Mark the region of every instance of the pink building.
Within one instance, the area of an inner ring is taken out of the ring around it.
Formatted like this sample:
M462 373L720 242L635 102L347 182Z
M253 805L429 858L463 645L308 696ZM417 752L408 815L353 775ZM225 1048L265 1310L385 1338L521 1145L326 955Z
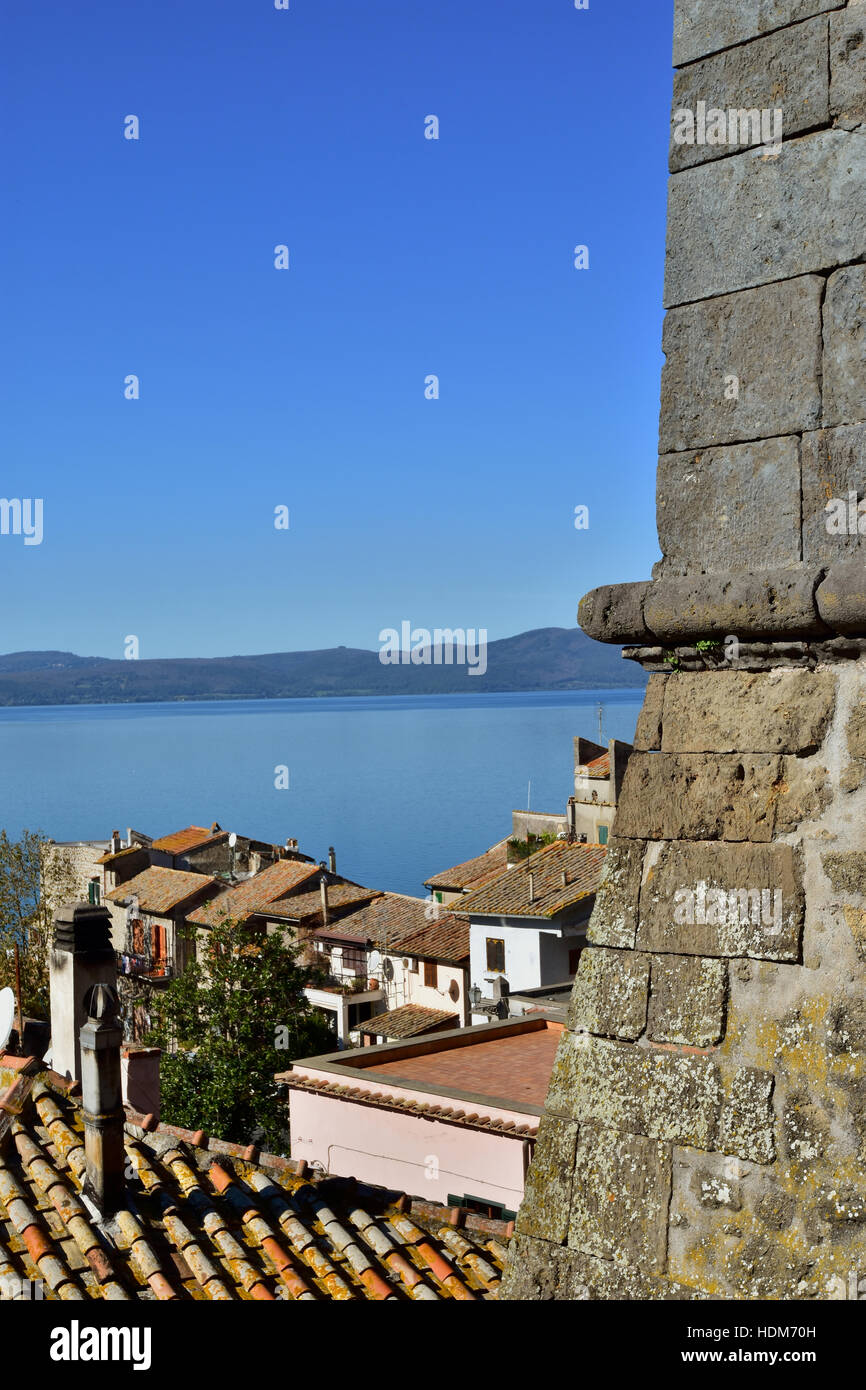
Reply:
M420 1194L423 1198L510 1219L518 1209L563 1024L541 1014L536 1015L431 1034L420 1038L300 1060L277 1079L289 1088L291 1155L336 1176L355 1176L359 1181Z

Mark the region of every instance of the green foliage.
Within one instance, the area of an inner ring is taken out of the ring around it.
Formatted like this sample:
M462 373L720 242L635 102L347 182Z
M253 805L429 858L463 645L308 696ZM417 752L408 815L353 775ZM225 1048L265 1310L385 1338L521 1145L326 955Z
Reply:
M663 660L672 667L673 671L679 671L681 668L681 664L679 656L676 652L667 652L664 656Z
M153 1025L146 1042L164 1048L161 1061L162 1117L168 1122L241 1143L255 1142L278 1152L286 1143L287 1103L279 1097L273 1074L287 1069L291 1059L333 1049L333 1036L323 1016L309 1005L302 990L314 981L314 971L298 963L298 947L286 944L279 934L251 933L248 928L226 917L209 931L198 933L197 959L162 992L153 991L150 1006Z
M69 862L62 849L55 847L39 832L25 829L17 841L11 839L5 830L0 831L0 987L15 987L14 946L19 945L22 995L21 1006L25 1015L47 1020L49 1016L48 952L50 945L53 917L58 907L76 897L75 881Z
M712 652L717 650L722 646L721 642L715 639L700 639L694 643L696 650L700 652Z
M527 858L542 848L557 841L557 835L550 833L539 836L529 834L526 840L512 839L508 841L509 858L513 860Z

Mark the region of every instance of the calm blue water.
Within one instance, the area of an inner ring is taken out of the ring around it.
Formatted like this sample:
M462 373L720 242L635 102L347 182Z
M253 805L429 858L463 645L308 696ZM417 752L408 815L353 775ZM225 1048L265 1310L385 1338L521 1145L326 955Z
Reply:
M16 837L25 826L60 840L101 839L130 826L156 837L190 824L211 824L276 843L297 836L302 851L321 859L334 844L340 873L373 887L423 895L425 877L483 851L510 832L512 808L525 808L530 778L532 809L562 813L572 789L572 736L598 737L597 703L604 705L604 736L631 741L642 700L641 691L618 691L425 696L0 709L0 826ZM276 766L289 767L289 789L274 789Z

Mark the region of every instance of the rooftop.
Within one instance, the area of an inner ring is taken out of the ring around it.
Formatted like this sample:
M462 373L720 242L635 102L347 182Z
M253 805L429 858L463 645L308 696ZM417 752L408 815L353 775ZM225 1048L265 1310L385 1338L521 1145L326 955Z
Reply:
M228 832L223 831L215 822L210 829L199 826L191 826L152 841L150 848L178 855L188 852L210 842L216 842L226 838Z
M537 1013L524 1017L425 1034L407 1041L388 1043L298 1060L276 1079L291 1087L317 1090L389 1108L418 1110L430 1118L517 1134L534 1134L544 1103L564 1023ZM526 1112L531 1122L528 1130L501 1115L501 1110ZM420 1103L416 1095L404 1099L400 1092L430 1093L431 1103ZM484 1107L499 1109L500 1117L480 1114ZM435 1102L439 1098L460 1102L460 1108ZM363 1027L368 1030L380 1021L370 1018Z
M341 919L340 932L357 933L359 940L369 941L392 954L407 955L458 964L469 957L470 948L468 924L430 900L386 891L366 906Z
M453 1028L459 1025L459 1017L452 1011L434 1009L415 1004L407 1004L390 1011L376 1015L359 1025L359 1031L369 1035L397 1039L409 1037L424 1033L450 1022Z
M269 905L267 909L267 917L302 925L322 916L321 890L317 887L315 891L292 895ZM380 890L368 889L354 883L343 882L328 885L327 894L329 911L367 902L379 895ZM344 931L344 919L341 915L339 919L339 930Z
M592 760L585 765L585 775L591 778L606 779L610 777L610 754L607 752L602 755Z
M507 867L507 852L508 840L504 839L482 854L451 868L431 876L425 882L425 886L454 891L463 891L477 887L495 877Z
M217 880L207 875L176 870L153 865L106 894L106 899L118 903L133 896L138 898L140 908L147 913L164 914L205 890L217 887Z
M166 1125L128 1110L125 1143L128 1162L127 1207L99 1225L81 1191L85 1164L80 1104L69 1085L39 1064L0 1056L0 1091L11 1081L16 1094L0 1103L0 1288L7 1279L43 1280L47 1300L299 1301L495 1299L512 1226L346 1179L320 1178L297 1162Z
M294 860L279 860L274 864L231 888L189 915L189 920L194 923L213 927L226 915L238 921L242 921L272 904L276 900L293 892L309 879L322 873L318 865Z
M597 890L607 851L606 846L563 841L557 841L539 850L524 861L468 895L452 910L471 916L513 916L550 919L594 894Z

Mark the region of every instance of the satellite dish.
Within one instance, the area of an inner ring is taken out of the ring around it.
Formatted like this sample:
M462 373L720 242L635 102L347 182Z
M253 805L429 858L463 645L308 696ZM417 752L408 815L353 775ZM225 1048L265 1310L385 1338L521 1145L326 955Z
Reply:
M15 1015L15 997L11 988L6 987L0 990L0 1051L4 1051L13 1027Z
M234 848L236 844L237 840L237 834L233 832L229 834L228 840L228 844L230 848Z

